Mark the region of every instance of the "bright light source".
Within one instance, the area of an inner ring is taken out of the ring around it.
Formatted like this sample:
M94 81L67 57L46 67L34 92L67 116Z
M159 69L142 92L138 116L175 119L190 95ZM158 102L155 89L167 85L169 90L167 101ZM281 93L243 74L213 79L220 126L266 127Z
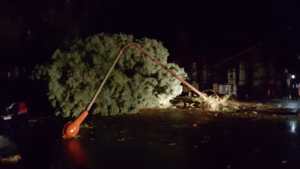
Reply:
M297 123L297 121L295 120L292 120L288 121L288 123L290 130L289 128L290 133L294 133L292 134L296 133Z
M295 79L296 77L293 73L291 76L292 79Z

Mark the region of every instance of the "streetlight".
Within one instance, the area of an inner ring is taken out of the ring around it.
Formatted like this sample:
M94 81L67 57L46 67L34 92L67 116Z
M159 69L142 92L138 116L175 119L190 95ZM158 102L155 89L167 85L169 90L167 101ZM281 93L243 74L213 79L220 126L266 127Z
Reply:
M293 79L297 78L296 77L295 74L292 74L291 77Z

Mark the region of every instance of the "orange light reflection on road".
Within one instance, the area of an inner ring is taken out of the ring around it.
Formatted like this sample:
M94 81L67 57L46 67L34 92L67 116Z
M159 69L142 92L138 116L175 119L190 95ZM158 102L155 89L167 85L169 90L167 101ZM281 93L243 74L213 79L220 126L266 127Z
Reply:
M64 148L65 146L66 153L68 157L71 161L72 165L77 168L87 168L87 157L85 152L80 142L77 140L71 139L73 140L66 140L64 143Z

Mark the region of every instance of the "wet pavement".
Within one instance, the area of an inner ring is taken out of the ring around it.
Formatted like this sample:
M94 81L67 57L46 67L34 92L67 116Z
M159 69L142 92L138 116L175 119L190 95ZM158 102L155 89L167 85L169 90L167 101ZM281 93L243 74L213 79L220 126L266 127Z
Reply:
M295 113L299 112L300 110L300 101L299 99L295 100L287 99L275 99L271 101L271 105L272 103L275 107L279 108L283 108Z
M17 129L15 135L11 137L16 144L23 159L19 164L9 168L26 168L30 169L34 168L53 169L88 169L111 168L151 169L155 168L170 169L190 169L194 168L211 169L232 169L237 168L241 169L266 168L270 168L274 169L281 168L299 168L300 164L300 122L297 116L290 116L289 118L273 120L239 119L225 119L213 121L205 124L196 125L192 122L181 122L158 119L152 119L150 120L141 118L133 119L113 119L99 120L95 129L91 130L83 129L81 133L81 138L75 140L63 141L60 138L62 124L52 119L26 126Z

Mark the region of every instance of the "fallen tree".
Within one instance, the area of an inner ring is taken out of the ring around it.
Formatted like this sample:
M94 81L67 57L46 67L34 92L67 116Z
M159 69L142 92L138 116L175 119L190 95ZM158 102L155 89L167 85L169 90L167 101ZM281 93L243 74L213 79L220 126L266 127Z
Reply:
M98 113L104 115L114 115L137 112L140 108L164 108L170 105L170 100L181 94L182 90L181 82L200 97L192 98L195 103L199 106L206 110L213 111L233 111L239 109L247 104L229 100L229 96L221 97L215 95L209 96L193 87L185 80L186 74L182 68L175 64L167 62L168 53L167 49L163 47L162 43L155 40L146 38L136 40L133 36L120 34L111 35L99 34L82 40L78 40L71 43L64 48L56 50L49 64L38 66L35 76L39 79L43 79L48 81L48 98L52 105L56 109L56 113L65 117L72 116L77 116L81 111L85 109L97 89L99 84L105 77L107 71L112 69L117 64L111 76L108 80L95 104L93 113Z
M51 104L56 110L56 113L65 117L72 116L76 116L83 110L84 110L111 66L121 48L130 43L135 43L139 45L161 63L180 76L184 78L187 76L183 69L173 63L168 63L167 59L169 55L167 49L163 47L162 43L156 40L147 38L137 39L130 35L118 34L110 35L100 34L83 39L77 40L64 47L56 50L48 64L38 66L34 77L48 81L48 97ZM137 112L140 108L165 107L169 106L169 100L181 94L182 90L180 82L167 72L162 70L162 67L148 60L148 58L143 57L139 50L128 48L123 54L104 87L96 101L92 112L104 115L113 115Z

